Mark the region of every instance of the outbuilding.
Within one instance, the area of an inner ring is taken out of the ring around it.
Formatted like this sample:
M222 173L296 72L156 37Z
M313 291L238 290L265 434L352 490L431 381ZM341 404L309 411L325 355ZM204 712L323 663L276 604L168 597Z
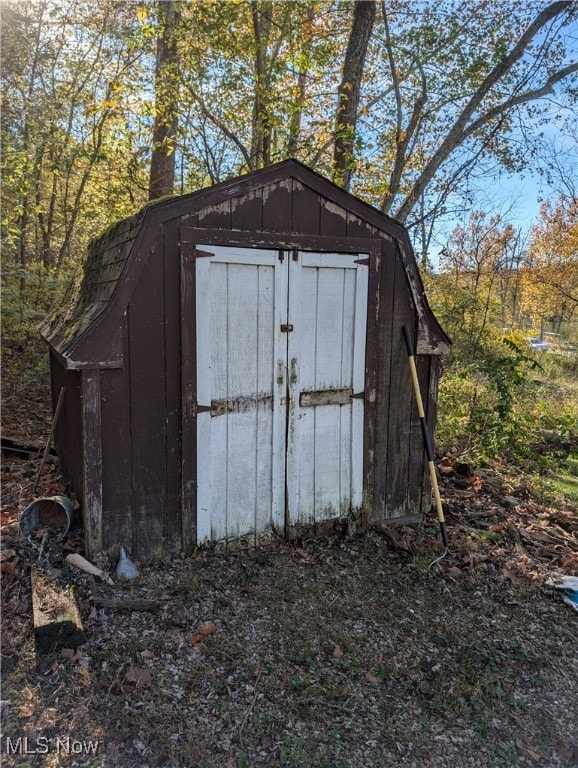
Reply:
M431 505L431 493L402 330L406 324L413 332L417 366L430 432L434 433L440 357L450 344L429 307L406 230L401 225L292 159L188 195L157 201L90 243L82 278L44 327L43 334L49 345L54 403L64 387L64 397L54 437L62 469L79 499L83 511L86 549L89 554L124 543L136 556L151 551L190 551L195 545L254 546L275 535L322 529L337 520L356 525L380 521L417 522Z

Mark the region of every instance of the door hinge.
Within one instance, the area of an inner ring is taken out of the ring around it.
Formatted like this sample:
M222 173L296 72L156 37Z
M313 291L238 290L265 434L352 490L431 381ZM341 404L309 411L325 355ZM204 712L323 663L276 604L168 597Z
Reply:
M199 404L195 402L193 406L193 416L195 417L200 413L210 412L212 410L212 406L210 405L199 405Z
M286 333L291 332L294 330L294 326L291 324L282 324L280 327L281 332Z
M278 259L282 264L284 261L285 255L283 251L281 249L278 253Z
M366 395L365 391L361 391L363 392L355 393L350 395L351 399L365 399L365 395Z
M369 266L370 264L370 260L368 256L367 258L355 260L354 262L355 264Z
M297 262L299 258L299 253L298 249L293 249L292 252L292 260L295 262Z

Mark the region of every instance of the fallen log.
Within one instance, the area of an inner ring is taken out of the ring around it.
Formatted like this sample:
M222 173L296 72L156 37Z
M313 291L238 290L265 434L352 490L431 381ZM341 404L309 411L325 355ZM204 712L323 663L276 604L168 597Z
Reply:
M157 611L161 606L161 601L151 599L139 598L116 598L97 594L90 595L92 600L98 607L128 612L135 611Z
M61 647L75 648L84 643L86 638L72 587L63 589L61 585L50 583L41 572L33 567L31 575L33 618L37 649L39 653L49 653Z

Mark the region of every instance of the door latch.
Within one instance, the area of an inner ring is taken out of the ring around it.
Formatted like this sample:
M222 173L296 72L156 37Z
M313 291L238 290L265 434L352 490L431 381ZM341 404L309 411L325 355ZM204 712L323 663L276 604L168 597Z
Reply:
M294 330L294 326L291 324L281 324L280 328L281 332L286 333L291 332Z

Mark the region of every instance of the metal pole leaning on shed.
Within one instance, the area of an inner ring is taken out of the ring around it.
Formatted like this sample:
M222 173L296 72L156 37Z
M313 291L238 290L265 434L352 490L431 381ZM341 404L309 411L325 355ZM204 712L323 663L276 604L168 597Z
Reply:
M409 363L414 392L418 410L425 450L436 507L442 541L445 548L444 556L447 552L449 547L444 515L435 468L433 451L423 405L415 361L412 338L408 326L404 325L402 328L405 340Z

